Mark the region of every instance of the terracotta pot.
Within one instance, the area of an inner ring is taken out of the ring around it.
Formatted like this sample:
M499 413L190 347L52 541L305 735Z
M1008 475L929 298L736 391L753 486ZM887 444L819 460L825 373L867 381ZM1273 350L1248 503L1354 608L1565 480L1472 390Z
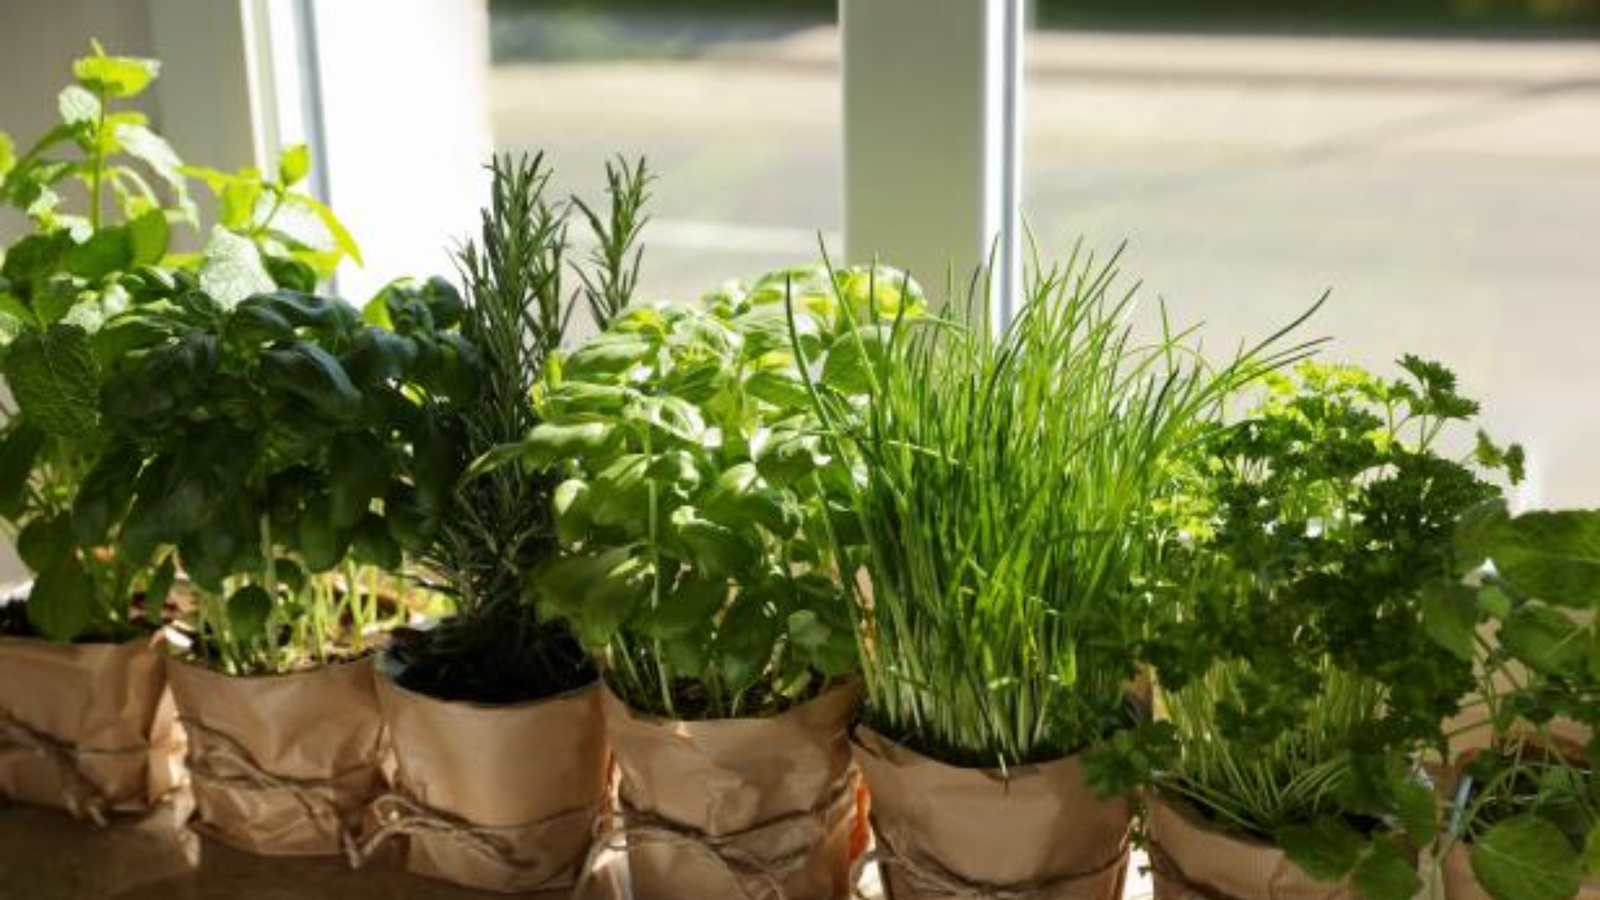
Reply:
M392 792L374 801L369 831L351 856L354 863L364 863L388 838L403 838L405 867L415 873L479 889L506 892L548 891L565 897L576 883L590 846L593 822L605 803L609 765L600 710L598 684L535 702L496 706L440 700L404 688L394 680L395 668L385 661L379 665L378 694L396 765Z
M764 898L787 900L832 900L849 895L861 810L858 775L852 763L847 732L859 699L857 685L836 686L812 700L771 718L692 721L669 720L633 711L607 689L601 692L606 731L620 774L617 807L600 847L625 848L635 900L686 900Z
M1156 900L1359 900L1348 881L1332 884L1315 880L1292 863L1281 848L1213 826L1187 803L1156 791L1148 796L1150 851Z
M180 782L182 749L165 677L160 633L123 643L60 644L32 638L0 637L0 796L23 803L66 809L76 816L104 823L111 812L146 812Z
M1446 900L1495 900L1478 880L1471 867L1469 846L1457 843L1446 856L1443 869ZM1578 891L1571 900L1600 900L1600 879L1585 877L1581 883Z
M863 726L855 729L855 753L872 795L872 824L879 843L875 852L888 896L894 900L940 900L1019 893L1033 900L1119 900L1127 866L1132 807L1127 799L1100 800L1083 782L1080 756L1000 771L951 766L918 753Z
M226 675L191 662L169 659L168 676L189 740L189 764L196 802L196 830L247 851L269 855L326 855L339 853L370 802L383 788L380 760L382 721L375 698L372 657L290 674L240 677Z

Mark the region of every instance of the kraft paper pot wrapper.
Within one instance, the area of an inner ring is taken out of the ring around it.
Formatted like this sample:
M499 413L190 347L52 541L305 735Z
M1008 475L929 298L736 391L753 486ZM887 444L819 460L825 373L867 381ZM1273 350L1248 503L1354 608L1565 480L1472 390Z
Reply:
M1261 841L1211 825L1186 802L1154 790L1148 796L1150 851L1157 899L1164 900L1359 900L1347 881L1332 884L1314 879L1294 864L1283 850Z
M923 755L862 726L855 731L854 749L872 797L872 824L879 844L874 852L889 896L895 900L953 900L996 892L1023 893L1031 900L1119 900L1126 871L1132 808L1127 798L1101 799L1083 782L1081 755L1045 763L1014 767L1006 771L952 766Z
M857 706L860 687L851 681L832 687L814 699L772 717L689 721L664 719L632 710L607 689L601 699L609 742L620 774L617 809L601 846L625 847L636 900L697 900L720 896L736 900L780 896L785 900L832 900L849 894L862 796L851 759L848 730Z
M180 659L168 659L168 677L189 741L188 759L196 805L195 829L246 851L269 855L320 855L341 853L350 832L358 826L366 806L383 788L380 760L383 727L375 696L372 657L289 674L235 677Z
M368 833L351 859L360 864L392 836L403 840L405 865L411 872L479 889L506 892L550 892L564 897L575 886L590 848L593 822L606 801L609 761L600 709L598 684L527 704L490 705L440 700L403 688L379 666L378 696L389 734L396 769L392 791L374 802Z
M182 782L182 744L166 682L161 634L157 633L127 642L62 644L33 638L0 637L0 796L19 802L64 809L77 816L103 822L109 813L145 813Z

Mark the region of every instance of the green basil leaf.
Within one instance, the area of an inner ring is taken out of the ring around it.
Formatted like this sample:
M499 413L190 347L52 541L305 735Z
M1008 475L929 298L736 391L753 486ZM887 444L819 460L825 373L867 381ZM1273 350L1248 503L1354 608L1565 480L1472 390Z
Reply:
M45 439L43 432L19 418L7 423L0 437L0 517L16 519L27 505L27 488Z
M16 540L17 554L32 572L42 572L50 569L63 561L73 558L75 546L70 517L65 514L32 519L19 533Z
M262 586L251 584L240 588L228 597L226 607L229 629L235 638L251 641L264 637L271 617L273 606L272 598Z
M59 642L69 642L82 635L94 621L96 605L93 581L75 557L69 557L59 561L39 575L29 595L26 610L30 624L42 637Z

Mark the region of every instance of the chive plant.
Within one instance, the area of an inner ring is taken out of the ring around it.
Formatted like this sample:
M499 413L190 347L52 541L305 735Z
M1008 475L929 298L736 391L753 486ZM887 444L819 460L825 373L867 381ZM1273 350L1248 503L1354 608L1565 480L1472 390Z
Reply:
M1153 342L1135 337L1135 292L1118 290L1116 258L1103 262L1076 251L1064 265L1029 267L1021 315L1003 335L985 331L989 284L980 276L969 289L964 315L933 322L883 321L867 403L849 403L817 380L812 398L838 444L860 467L849 506L865 540L870 587L849 577L865 621L861 636L869 722L886 735L950 763L1001 768L1069 755L1130 722L1127 693L1152 600L1146 585L1159 548L1154 511L1175 489L1168 462L1206 434L1229 394L1259 374L1306 352L1304 346L1273 350L1281 333L1216 368L1203 362L1193 331L1173 331L1165 317Z

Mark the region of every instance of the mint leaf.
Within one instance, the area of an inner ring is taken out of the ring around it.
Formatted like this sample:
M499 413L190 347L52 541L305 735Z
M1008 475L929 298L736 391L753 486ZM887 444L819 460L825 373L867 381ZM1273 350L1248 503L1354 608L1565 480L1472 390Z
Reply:
M1470 859L1472 870L1487 891L1498 900L1570 900L1580 888L1581 868L1578 856L1560 830L1550 822L1531 814L1524 814L1496 823L1475 845Z
M253 242L217 226L213 231L204 252L205 259L199 274L201 288L225 309L231 309L246 298L255 294L271 292L276 287L262 263L259 252Z
M86 333L76 326L57 324L44 331L30 330L17 338L8 349L3 368L12 393L28 420L45 433L71 441L89 441L97 436L99 429L98 398L98 371Z
M79 82L88 89L101 91L109 97L124 98L136 96L144 91L159 74L159 62L155 60L129 57L107 56L97 44L94 55L78 59L74 64L74 73Z
M142 125L134 123L121 123L115 127L114 132L116 139L126 153L143 162L163 180L183 197L187 196L187 184L182 171L182 162L171 146L164 138Z
M279 178L282 186L287 188L296 184L303 180L309 172L311 165L310 149L304 143L291 146L284 150L279 161Z
M80 86L72 85L63 89L58 97L58 108L61 119L66 125L92 125L98 122L103 110L100 100L91 92Z
M15 168L16 160L14 143L7 133L0 132L0 183L2 183L8 174Z

